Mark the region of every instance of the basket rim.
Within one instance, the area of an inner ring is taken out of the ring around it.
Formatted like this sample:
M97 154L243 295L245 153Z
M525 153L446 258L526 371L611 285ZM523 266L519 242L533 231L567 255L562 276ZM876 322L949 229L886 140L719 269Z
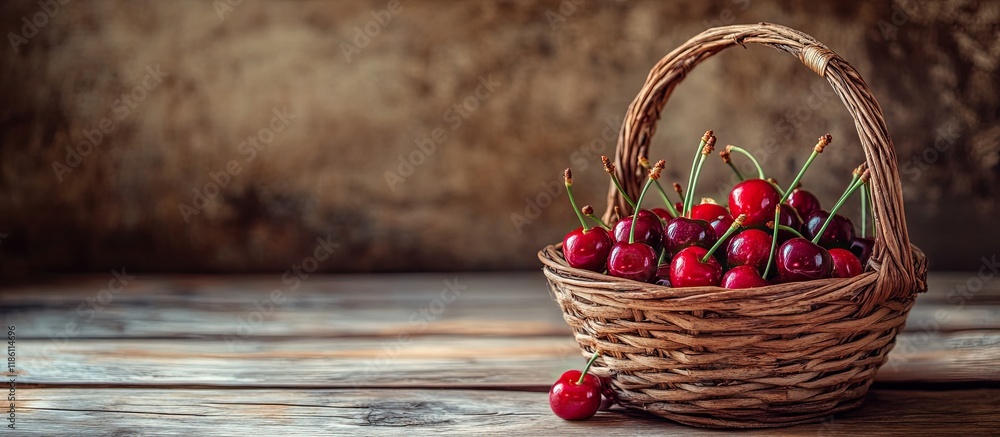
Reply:
M690 287L670 287L636 281L572 267L566 262L561 250L562 243L547 245L536 254L543 265L543 272L548 280L570 285L590 295L612 296L617 300L635 300L647 305L649 301L669 301L673 306L684 305L704 309L706 304L719 305L728 302L744 303L757 305L764 303L771 307L784 307L793 312L799 307L841 299L859 301L859 292L849 290L844 285L864 282L855 290L863 290L877 283L879 265L870 261L871 269L851 278L829 278L814 280L772 284L767 286L742 289L728 289L716 286ZM911 244L911 250L920 283L925 283L926 270L921 267L927 258L919 248ZM927 291L924 286L915 292ZM907 297L913 299L914 293Z

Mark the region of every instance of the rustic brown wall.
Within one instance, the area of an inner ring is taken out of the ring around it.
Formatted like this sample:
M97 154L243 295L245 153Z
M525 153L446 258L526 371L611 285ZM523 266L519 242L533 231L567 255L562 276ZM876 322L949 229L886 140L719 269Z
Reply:
M898 149L912 239L928 252L935 268L974 268L1000 246L996 229L1000 120L998 2L763 2L753 0L669 2L484 2L372 1L368 2L270 1L172 1L3 2L0 29L8 33L0 70L0 272L89 270L125 266L134 270L228 271L283 270L313 253L317 237L339 245L319 268L325 271L369 271L536 268L535 251L576 224L557 178L564 166L576 168L579 201L603 206L607 183L597 156L612 153L611 134L653 63L686 39L711 25L773 21L809 32L845 57L867 78L884 110ZM832 132L836 142L804 179L808 186L831 204L862 157L850 118L822 80L790 57L767 48L729 51L704 63L678 89L665 111L651 157L668 159L668 181L684 178L690 151L705 128L715 129L722 143L738 143L761 153L766 167L780 180L789 180L820 133ZM701 194L721 194L729 176L717 161L705 170ZM546 186L558 193L548 208ZM761 152L770 141L778 146L775 153ZM516 227L511 214L531 220Z

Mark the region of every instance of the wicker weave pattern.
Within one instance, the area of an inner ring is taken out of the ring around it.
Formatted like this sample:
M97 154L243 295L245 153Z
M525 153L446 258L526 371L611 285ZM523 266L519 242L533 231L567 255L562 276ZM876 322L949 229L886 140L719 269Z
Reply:
M615 161L618 174L630 195L637 194L644 176L637 164L638 157L645 156L661 111L674 87L700 62L723 49L748 42L768 45L792 54L819 75L827 78L854 118L871 174L873 210L879 237L867 271L858 277L783 284L745 290L726 290L715 287L665 288L571 268L565 263L559 245L549 246L538 253L550 286L586 357L599 349L602 355L592 368L599 375L611 377L620 405L642 409L685 424L716 427L772 427L808 422L860 404L901 328L918 292L926 290L926 257L908 242L895 155L880 110L863 79L843 59L808 35L779 25L764 23L708 29L658 61L629 109L620 132ZM631 209L611 186L606 219L615 205L627 212Z

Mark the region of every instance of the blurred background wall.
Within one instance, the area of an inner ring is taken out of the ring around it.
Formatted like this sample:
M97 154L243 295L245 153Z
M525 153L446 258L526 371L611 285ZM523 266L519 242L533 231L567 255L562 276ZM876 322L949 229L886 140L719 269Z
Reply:
M220 272L281 271L320 250L332 252L317 268L329 272L537 269L536 251L578 225L562 191L560 172L574 166L578 200L603 210L608 185L598 157L613 154L614 138L626 108L657 59L708 26L766 21L797 27L827 44L862 72L883 107L900 162L911 239L929 254L933 269L973 269L1000 247L998 216L1000 1L771 2L743 0L669 2L565 0L561 1L195 1L5 1L0 7L0 29L7 34L0 58L0 273L16 277L32 273L100 270ZM768 172L787 184L820 134L831 132L835 142L808 173L803 183L830 206L863 156L850 118L826 83L791 57L763 47L730 50L705 62L685 80L664 110L650 158L668 160L667 182L685 179L691 152L705 129L715 129L720 142L742 145L758 153ZM698 195L722 198L733 178L719 161L707 164ZM847 213L857 218L856 200Z

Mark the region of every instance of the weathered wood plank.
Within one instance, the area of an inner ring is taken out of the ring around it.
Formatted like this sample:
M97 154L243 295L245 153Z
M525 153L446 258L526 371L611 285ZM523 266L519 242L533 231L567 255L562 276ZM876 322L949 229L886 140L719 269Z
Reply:
M516 338L512 337L427 336L379 341L361 338L313 339L309 338L253 339L231 344L216 340L74 340L57 349L51 341L24 340L17 344L22 383L51 384L114 384L264 386L349 387L363 386L400 387L408 386L545 388L564 370L583 366L584 358L569 334L561 336ZM953 333L905 333L900 336L888 362L878 374L879 382L941 382L1000 381L996 365L1000 360L1000 331L964 331Z
M18 326L21 339L65 336L68 329L72 338L199 338L243 335L285 337L393 337L399 335L495 335L518 336L562 335L568 331L557 306L551 299L541 274L532 272L509 274L342 276L317 277L304 282L296 291L287 290L284 300L275 304L268 302L273 288L285 287L277 277L156 277L135 279L120 294L101 293L101 284L88 277L78 282L62 282L12 288L0 295L0 320ZM907 331L950 331L1000 329L1000 304L991 303L992 296L1000 297L1000 281L987 281L979 291L955 291L954 285L971 276L959 274L932 275L932 291L920 297L907 322ZM448 292L445 280L457 285L458 293Z
M240 390L83 389L22 389L18 391L17 434L27 436L71 435L275 435L292 436L377 434L382 435L444 434L451 435L558 435L585 434L627 436L653 433L662 435L717 436L719 431L692 428L617 407L582 422L565 422L550 413L545 393L475 390ZM991 435L1000 430L1000 389L942 391L894 390L874 389L861 409L844 413L820 423L784 428L741 432L753 436L793 436L810 435L833 436L884 435L932 436L949 435Z

